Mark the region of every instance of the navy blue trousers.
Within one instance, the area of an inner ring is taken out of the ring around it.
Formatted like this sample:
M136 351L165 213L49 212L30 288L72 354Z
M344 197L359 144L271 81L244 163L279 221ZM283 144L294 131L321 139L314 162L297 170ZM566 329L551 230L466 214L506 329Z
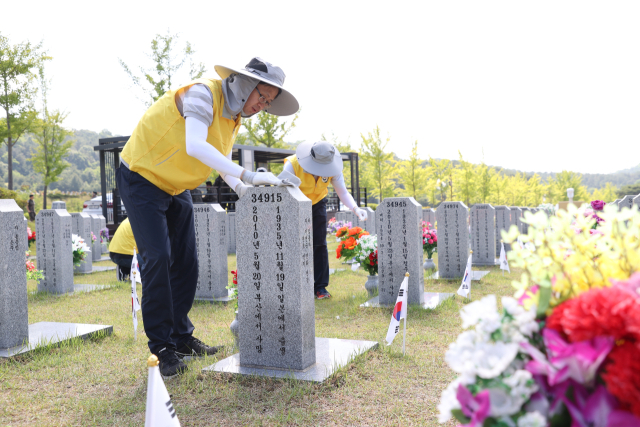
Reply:
M192 335L194 328L188 316L194 300L198 275L198 262L196 245L192 199L189 190L174 197L166 193L140 175L122 165L116 171L117 184L129 218L138 249L143 260L141 269L142 289L142 298L141 305L145 332L149 340L148 345L151 353L155 354L164 347L175 348L184 342Z
M329 261L328 256L326 235L327 223L327 218L326 207L327 199L325 198L312 206L313 247L314 255L314 290L317 290L329 286Z

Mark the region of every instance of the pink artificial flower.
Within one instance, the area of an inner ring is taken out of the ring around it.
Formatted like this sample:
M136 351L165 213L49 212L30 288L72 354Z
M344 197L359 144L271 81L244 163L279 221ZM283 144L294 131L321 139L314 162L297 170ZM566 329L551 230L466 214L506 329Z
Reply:
M433 240L431 239L429 239L428 242L429 244L433 244Z
M490 398L488 389L483 391L474 396L472 394L464 385L460 384L456 395L457 399L461 405L461 409L464 415L470 418L470 422L466 425L469 427L481 427L484 421L489 414L490 408Z
M595 200L591 202L591 206L595 211L599 211L603 210L604 205L605 205L604 201L600 200Z
M526 292L523 293L523 294L518 300L519 305L523 305L524 301L531 298L531 296ZM531 294L535 295L537 292L539 288L539 286L537 285L533 285L530 289Z
M585 387L576 384L573 389L573 393L574 401L569 400L565 394L561 398L569 411L572 419L572 427L625 427L640 426L640 420L631 413L621 410L617 410L618 403L615 398L606 389L603 385L598 385L594 392L590 395Z
M631 297L636 299L640 298L640 272L635 272L630 278L625 281L621 281L613 279L611 281L614 287L619 288L623 290L628 293Z
M522 349L534 359L527 363L525 368L533 374L547 376L549 385L553 386L573 378L578 384L589 384L593 382L598 369L615 344L613 337L600 336L589 340L568 344L557 331L545 327L542 333L544 342L548 355L548 360L544 354L527 342L521 344Z

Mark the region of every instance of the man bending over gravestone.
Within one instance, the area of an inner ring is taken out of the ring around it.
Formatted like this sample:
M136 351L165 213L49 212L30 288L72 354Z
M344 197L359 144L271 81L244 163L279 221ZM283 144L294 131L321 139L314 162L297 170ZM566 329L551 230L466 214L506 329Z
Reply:
M131 266L133 258L133 252L137 247L128 217L119 226L111 240L109 247L109 254L112 261L117 265L116 272L118 281L125 281L130 274ZM143 261L137 256L140 269L142 269Z
M346 207L351 210L363 221L367 220L367 211L358 207L354 199L347 190L342 172L342 159L340 153L331 143L324 141L314 143L310 142L301 143L296 150L296 154L286 158L283 173L279 177L284 179L287 173L296 175L301 180L300 189L312 202L313 239L314 261L314 291L316 299L324 299L332 297L326 289L329 283L329 264L326 238L327 220L326 207L329 182L333 186L339 198Z
M219 347L208 346L193 336L194 327L188 316L195 297L198 275L198 264L192 198L188 189L198 187L215 168L230 187L241 196L246 193L248 185L280 185L281 181L272 174L251 172L230 161L233 144L241 124L241 117L249 117L263 110L275 115L290 115L298 112L299 106L294 96L282 88L285 76L281 68L254 57L244 69L214 66L222 80L203 78L166 93L148 109L134 130L121 155L121 165L116 171L117 182L144 265L141 274L143 292L141 305L145 332L148 338L150 351L158 357L161 374L167 379L188 369L181 359L185 356L214 355Z

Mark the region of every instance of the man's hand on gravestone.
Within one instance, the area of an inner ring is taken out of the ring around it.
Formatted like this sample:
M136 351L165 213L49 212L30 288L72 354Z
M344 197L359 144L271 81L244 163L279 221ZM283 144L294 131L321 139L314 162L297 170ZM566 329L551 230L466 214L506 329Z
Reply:
M281 185L281 180L276 177L276 176L269 172L252 172L245 170L241 178L242 181L247 184L260 185L274 185L278 186Z
M246 193L248 189L248 188L252 187L250 185L246 185L241 182L239 182L234 189L239 198L242 198Z
M358 216L361 221L366 221L368 217L367 211L358 207L357 206L354 210L354 213Z

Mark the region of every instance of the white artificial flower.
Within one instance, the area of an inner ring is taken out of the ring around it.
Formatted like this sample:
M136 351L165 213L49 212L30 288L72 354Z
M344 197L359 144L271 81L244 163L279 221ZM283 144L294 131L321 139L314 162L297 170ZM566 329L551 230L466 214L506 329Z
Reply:
M493 314L497 312L497 304L495 295L489 295L478 301L475 301L463 307L460 313L463 323L462 325L463 329L476 325L483 318L492 316Z
M517 427L545 427L547 424L547 420L543 415L536 411L532 412L529 412L519 418L517 423Z
M445 355L445 361L454 372L465 375L475 376L475 364L474 360L476 349L476 342L477 334L473 331L465 331L458 336L457 340L453 343L451 343Z
M516 399L519 399L523 404L529 400L530 396L538 390L537 384L533 381L532 374L526 370L517 370L510 376L503 379L504 384L510 388L510 395Z
M508 366L512 363L518 352L519 346L517 343L510 343L498 342L496 343L480 343L476 346L476 350L474 356L475 371L478 376L485 379L489 379L494 378L503 373Z
M522 405L508 393L504 390L497 388L488 389L490 397L490 415L493 417L499 417L511 415L517 413L520 409Z
M531 337L534 332L538 332L539 328L538 324L535 320L536 316L536 306L532 305L529 310L525 310L514 298L508 297L503 297L501 301L505 311L513 317L513 325L518 328L518 332L524 336ZM524 340L524 337L521 338L514 334L514 342L519 342Z

